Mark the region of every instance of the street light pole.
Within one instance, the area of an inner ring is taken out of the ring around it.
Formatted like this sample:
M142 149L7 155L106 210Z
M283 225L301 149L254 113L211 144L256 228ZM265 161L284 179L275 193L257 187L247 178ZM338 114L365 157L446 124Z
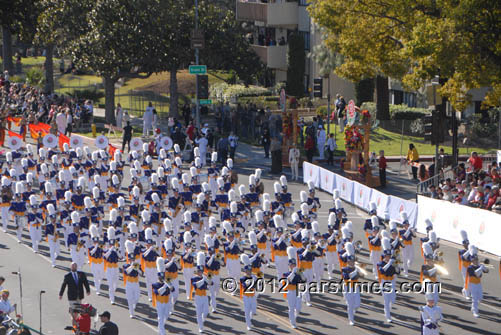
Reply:
M197 73L196 78L196 91L195 95L196 103L196 127L200 129L200 120L199 99L198 95L199 83L199 77ZM195 34L198 34L198 0L195 0ZM195 57L196 65L199 65L199 49L197 46L195 49Z
M331 98L330 77L330 73L327 78L328 80L328 90L327 99L328 103L327 108L327 135L329 138L330 132L330 124L331 108L330 110L331 104Z

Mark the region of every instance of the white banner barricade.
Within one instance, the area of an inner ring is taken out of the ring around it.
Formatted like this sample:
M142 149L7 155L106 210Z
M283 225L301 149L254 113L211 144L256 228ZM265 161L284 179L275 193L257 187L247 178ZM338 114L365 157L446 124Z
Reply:
M335 187L335 177L336 175L332 172L326 169L322 168L320 168L320 177L319 175L320 183L320 188L324 191L332 194Z
M500 164L501 164L501 150L497 150L497 163Z
M319 187L320 185L319 180L320 168L317 166L313 164L309 163L305 161L304 163L303 161L303 180L306 185L309 181L313 181L315 187Z
M339 190L340 196L342 199L350 203L353 203L353 186L354 182L351 180L336 174L335 187Z
M386 217L385 216L385 212L389 211L388 210L389 200L390 199L388 195L374 189L372 189L370 200L370 202L375 202L377 206L377 215L382 218Z
M487 210L474 208L468 206L456 204L446 201L420 196L418 197L419 209L417 228L419 232L425 233L425 220L428 218L432 221L434 230L439 238L456 243L461 244L462 240L460 233L461 229L467 232L470 243L475 245L480 249L501 257L501 244L498 237L501 236L501 215Z
M365 185L362 184L357 182L353 182L353 203L357 206L365 210L369 211L369 206L371 195L371 194L373 190Z
M399 198L394 196L389 196L388 212L390 216L390 219L394 220L401 221L400 213L405 211L408 215L409 222L411 226L415 226L417 221L417 216L418 208L417 203Z

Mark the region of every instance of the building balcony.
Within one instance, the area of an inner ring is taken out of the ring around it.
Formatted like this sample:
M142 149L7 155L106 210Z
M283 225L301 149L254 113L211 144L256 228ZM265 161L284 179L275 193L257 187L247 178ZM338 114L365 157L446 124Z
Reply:
M236 19L242 21L249 21L262 22L265 26L272 27L277 27L292 28L298 26L298 2L287 2L284 0L277 2L271 0L267 3L262 3L257 0L253 2L240 0L236 0Z
M259 56L261 60L268 68L274 69L278 69L287 70L287 45L265 46L255 45L251 45L251 46L255 53Z

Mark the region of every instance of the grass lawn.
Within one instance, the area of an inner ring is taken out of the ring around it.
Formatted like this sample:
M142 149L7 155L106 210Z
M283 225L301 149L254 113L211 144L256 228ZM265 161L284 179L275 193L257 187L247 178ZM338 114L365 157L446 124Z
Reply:
M382 128L378 128L372 131L371 130L370 143L370 151L378 154L380 150L384 150L386 156L400 156L402 139L401 134L388 131ZM406 156L409 144L413 143L417 149L420 155L435 155L435 146L430 144L423 143L423 137L417 137L404 135L402 147L402 155ZM330 130L333 134L336 126L336 141L339 150L344 150L344 134L339 133L339 126L331 124ZM486 153L495 149L465 147L461 146L459 149L459 155L465 155L471 153L472 151L476 151L480 153ZM452 146L441 145L447 154L452 154Z

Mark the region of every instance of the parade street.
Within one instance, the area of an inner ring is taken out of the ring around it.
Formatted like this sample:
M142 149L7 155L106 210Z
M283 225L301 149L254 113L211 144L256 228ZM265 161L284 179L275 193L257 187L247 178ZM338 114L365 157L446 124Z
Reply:
M361 307L356 313L354 327L348 324L346 305L341 293L325 293L312 294L312 304L309 308L303 303L301 314L297 318L297 329L292 329L288 321L287 302L281 293L273 293L270 284L265 284L264 291L258 298L258 310L252 321L253 327L249 332L246 328L241 298L220 291L217 314L210 313L205 324L204 333L209 334L420 334L419 306L424 305L424 295L415 293L398 294L392 311L393 323L386 323L383 311L383 299L380 294L362 293ZM59 301L58 294L64 275L68 270L71 259L68 251L61 245L62 252L58 259L56 268L51 267L50 261L45 254L49 248L42 242L40 254L34 254L29 245L29 236L25 230L22 244L18 244L13 229L6 233L0 233L0 271L5 277L11 293L10 298L12 303L17 303L18 314L20 310L18 276L12 273L20 270L22 278L23 312L25 324L37 330L41 325L43 334L70 334L63 328L71 324L67 311L68 303L65 296ZM440 334L501 334L499 323L501 316L501 299L499 295L500 280L498 270L498 259L491 256L490 261L494 266L482 279L484 297L480 307L480 318L474 318L470 310L471 302L461 296L462 279L458 266L458 246L442 241L440 245L449 275L442 277L442 291L439 304L442 309L444 320L441 324ZM84 301L92 304L100 313L106 310L110 311L112 320L120 325L120 334L157 334L156 312L147 299L143 277L141 283L142 292L135 319L129 318L122 281L118 287L116 304L112 306L106 296L96 296L94 289ZM167 334L198 334L195 309L193 301L187 301L184 292L184 285L180 284L181 292L173 314L166 323ZM367 240L362 229L368 215L359 209L344 203L348 219L353 221L354 239L363 241L363 250L357 256L360 261L368 262ZM406 281L410 283L419 282L419 270L423 262L418 235L413 241L415 256L409 278L398 277L397 282ZM333 207L332 194L316 191L322 206L319 211L318 220L322 233L327 231L328 208ZM250 159L245 168L236 167L239 174L239 183L247 185L249 176L260 160L256 157ZM297 211L300 191L307 188L300 183L289 181L289 191L292 195ZM280 176L270 176L264 169L263 179L265 191L273 195L273 184ZM265 270L265 280L272 280L276 273L273 265ZM129 185L129 174L126 166L122 185ZM84 267L92 286L92 277L88 263ZM337 268L333 282L339 282L341 276ZM368 266L368 281L375 281ZM221 283L227 275L224 268L221 272ZM480 253L479 257L482 262L486 256ZM328 273L324 272L326 282Z

